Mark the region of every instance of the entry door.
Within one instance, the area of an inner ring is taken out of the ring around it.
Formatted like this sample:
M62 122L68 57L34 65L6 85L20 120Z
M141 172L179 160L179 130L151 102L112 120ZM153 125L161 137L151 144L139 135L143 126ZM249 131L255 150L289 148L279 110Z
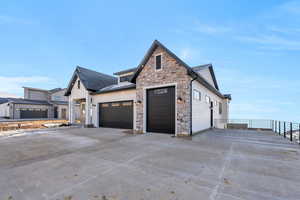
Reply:
M162 87L164 88L159 88L151 89L147 90L147 110L146 119L147 123L146 128L147 132L155 132L164 133L175 134L175 87Z
M54 118L58 118L58 107L54 107Z
M104 127L116 128L133 129L133 101L121 101L119 102L115 102L101 103L99 106L99 126Z

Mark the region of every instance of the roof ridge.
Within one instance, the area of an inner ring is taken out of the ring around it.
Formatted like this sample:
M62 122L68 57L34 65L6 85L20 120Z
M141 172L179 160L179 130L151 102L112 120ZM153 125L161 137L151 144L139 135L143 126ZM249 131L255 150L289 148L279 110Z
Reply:
M85 68L87 67L77 66L77 69L81 69L79 68L86 70L97 73L98 74L110 77L111 78L117 78L113 76L108 74L102 73L91 69Z

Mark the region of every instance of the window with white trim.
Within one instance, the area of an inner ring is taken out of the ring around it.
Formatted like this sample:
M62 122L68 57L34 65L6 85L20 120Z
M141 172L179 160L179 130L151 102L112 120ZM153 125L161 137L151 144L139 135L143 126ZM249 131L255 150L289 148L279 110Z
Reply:
M193 99L196 100L201 101L201 92L195 89L193 91Z
M207 94L205 98L206 103L210 104L208 103L210 103L210 98Z
M155 68L156 70L160 70L162 67L162 55L156 55L155 58Z

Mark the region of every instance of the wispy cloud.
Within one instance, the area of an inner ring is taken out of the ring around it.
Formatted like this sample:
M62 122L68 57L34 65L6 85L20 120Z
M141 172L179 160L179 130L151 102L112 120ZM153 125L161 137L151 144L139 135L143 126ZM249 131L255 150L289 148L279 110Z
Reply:
M293 14L300 15L300 2L298 1L289 1L279 6L279 9L286 12L290 14Z
M29 19L14 17L10 16L0 15L0 24L19 24L28 25L36 23L37 22Z
M283 37L276 35L259 35L255 36L239 36L236 38L242 41L249 42L257 44L262 45L261 47L266 48L264 49L281 50L300 50L300 39L287 37Z
M222 34L227 33L232 31L232 28L228 26L229 27L222 25L218 25L206 24L198 22L196 22L194 28L195 31L197 32L206 34L211 35Z
M0 76L0 85L4 86L6 87L1 87L1 92L4 92L12 94L16 94L20 95L22 92L22 87L26 85L36 84L47 83L54 83L54 80L50 78L42 76L37 76L25 77L19 76L21 77L10 77Z

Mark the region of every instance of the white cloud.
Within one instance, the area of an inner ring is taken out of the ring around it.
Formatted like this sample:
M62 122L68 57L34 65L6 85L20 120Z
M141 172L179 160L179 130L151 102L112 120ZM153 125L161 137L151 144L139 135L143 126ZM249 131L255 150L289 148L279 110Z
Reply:
M232 31L232 28L230 27L228 27L220 25L214 25L204 24L197 22L196 23L194 30L198 32L211 35L222 34L227 33Z
M279 5L279 9L286 12L290 14L296 14L296 15L300 14L300 2L298 1L290 1L288 2L287 2L283 4L280 7Z
M36 23L32 20L20 18L9 16L0 15L0 24L22 24L26 25L33 24Z
M8 77L0 76L0 85L2 86L0 90L4 93L16 94L21 95L22 93L22 87L26 85L36 84L41 83L53 83L54 81L48 77L40 76L22 77L23 76L17 77Z
M283 37L279 36L272 34L274 35L268 35L248 36L239 36L236 38L242 41L254 43L261 45L264 49L279 50L300 50L300 39L293 38L287 37Z

